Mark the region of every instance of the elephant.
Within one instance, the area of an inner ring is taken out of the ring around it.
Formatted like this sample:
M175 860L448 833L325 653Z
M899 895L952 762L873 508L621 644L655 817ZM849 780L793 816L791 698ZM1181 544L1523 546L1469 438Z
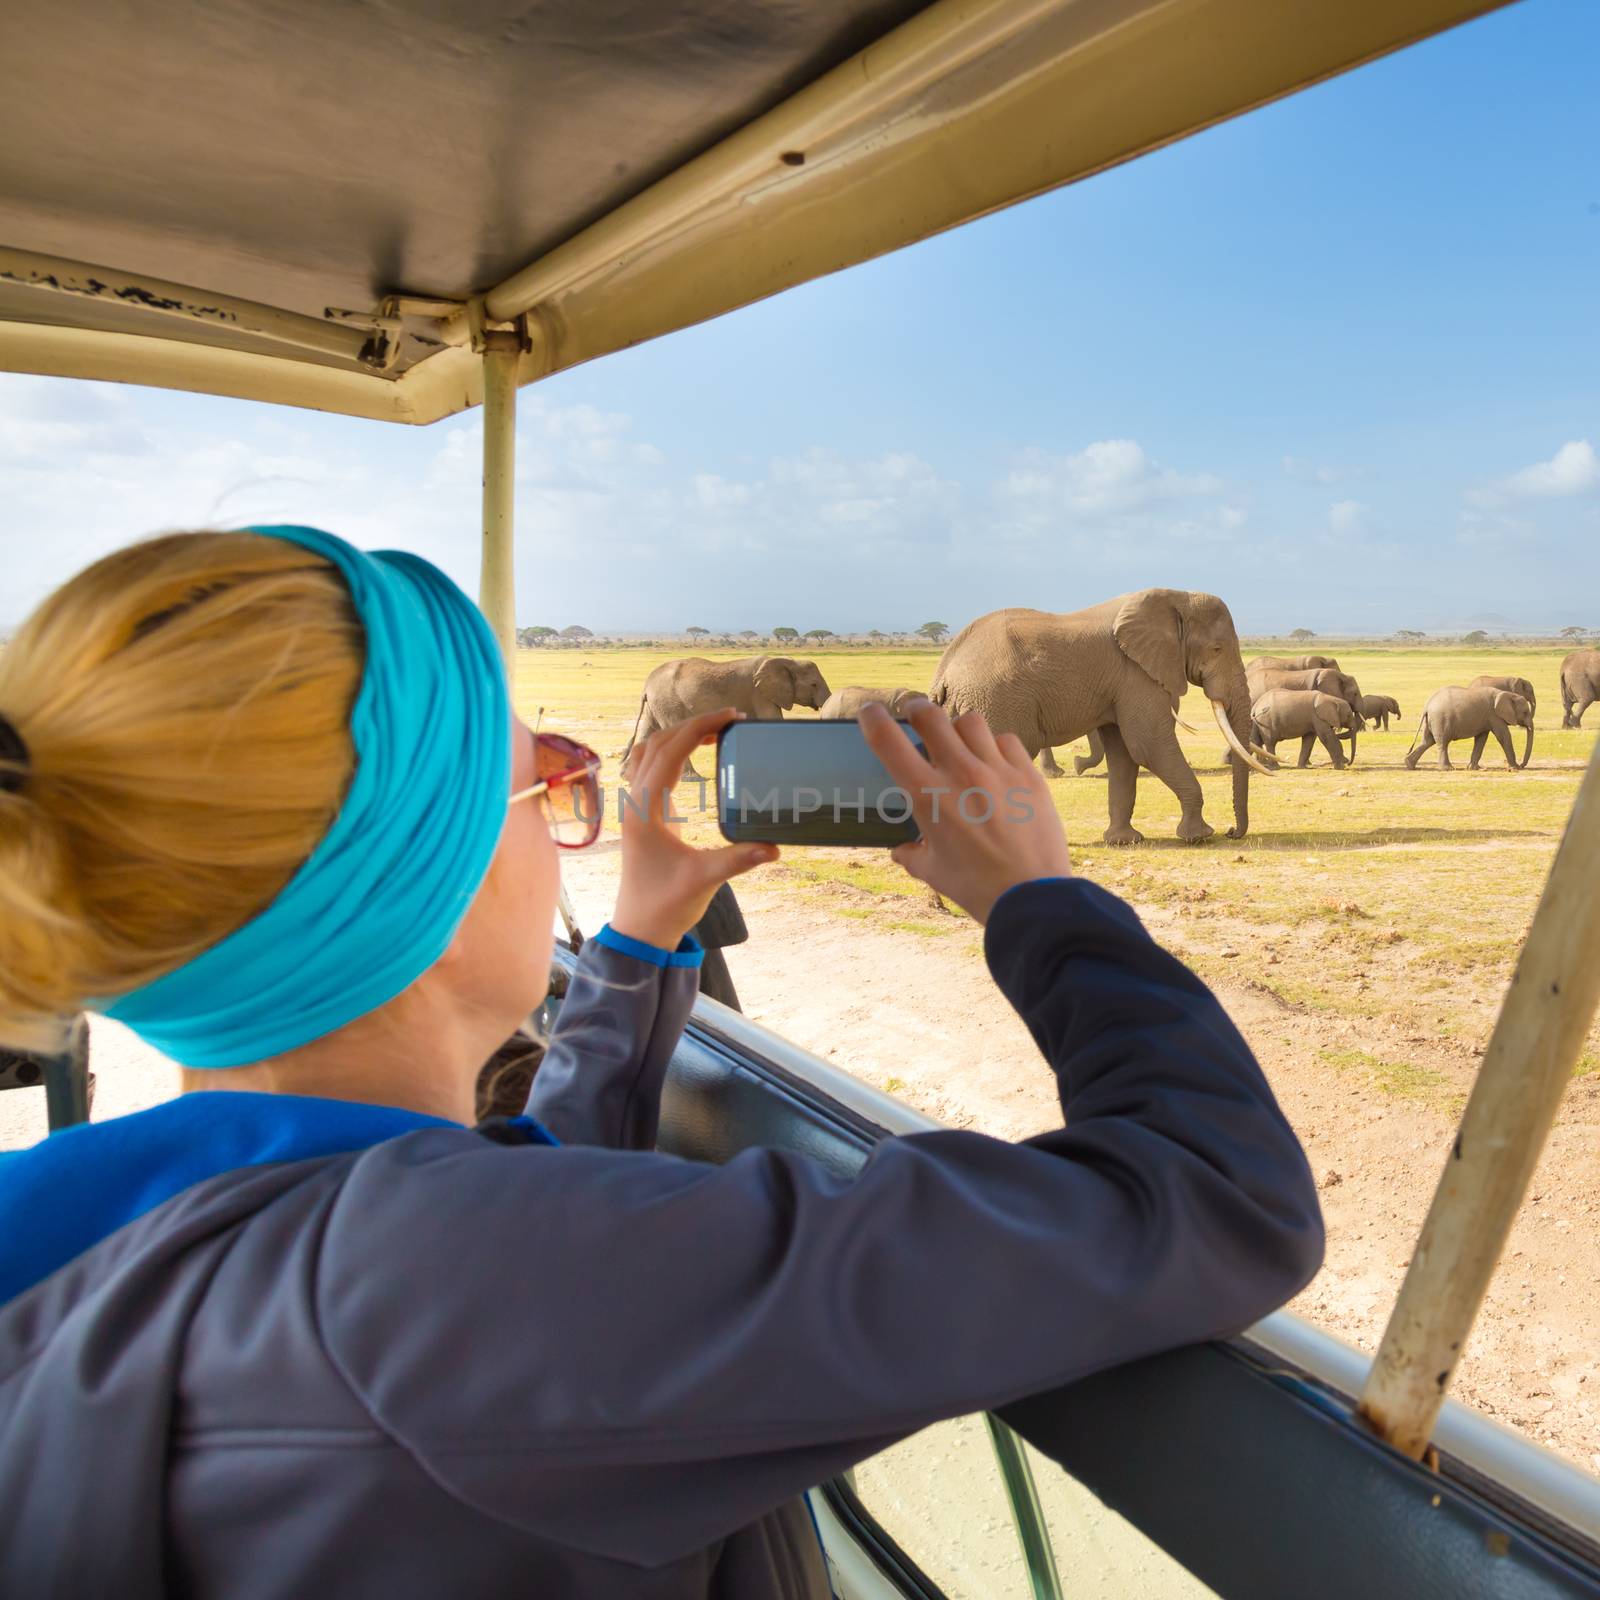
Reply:
M1537 709L1537 700L1535 691L1530 681L1523 677L1480 675L1469 682L1469 688L1493 688L1507 691L1520 695L1528 701L1531 709L1536 713Z
M1560 681L1564 712L1562 728L1581 728L1581 718L1590 705L1600 701L1600 649L1587 648L1572 651L1563 659L1560 669Z
M1246 671L1252 703L1268 690L1278 688L1319 691L1343 700L1355 711L1355 729L1364 731L1365 723L1358 709L1361 696L1360 687L1354 677L1335 668L1279 669L1253 666Z
M1363 720L1387 731L1390 717L1399 718L1402 714L1400 706L1393 697L1363 694L1359 696L1360 703L1355 709L1360 713Z
M884 705L891 715L898 718L904 716L906 700L925 694L925 691L906 688L882 689L850 686L833 691L818 712L821 719L855 719L865 703L876 703Z
M1320 655L1308 655L1290 658L1267 656L1259 657L1246 665L1247 676L1261 670L1301 670L1325 668L1339 669L1339 664L1336 658Z
M1470 737L1475 740L1469 767L1477 769L1488 737L1492 731L1504 751L1509 767L1518 768L1508 727L1514 724L1528 730L1521 767L1527 766L1533 744L1533 711L1527 700L1514 692L1486 687L1446 687L1435 692L1426 705L1418 731L1422 743L1415 742L1405 758L1405 765L1413 770L1422 754L1435 743L1440 747L1440 768L1451 769L1448 746L1453 740Z
M831 693L816 662L780 656L761 656L727 661L687 658L666 662L655 668L646 679L634 730L621 757L624 775L635 744L651 734L705 712L729 705L755 719L782 720L784 712L797 704L820 709ZM691 762L685 768L690 775L698 777Z
M1102 836L1107 844L1133 844L1143 837L1132 825L1138 769L1144 766L1162 780L1181 801L1177 838L1197 842L1215 833L1203 817L1201 787L1178 745L1175 722L1177 704L1189 682L1202 687L1231 749L1235 839L1247 834L1249 770L1268 771L1249 748L1250 705L1236 632L1226 605L1214 595L1149 588L1064 615L1017 607L987 613L964 628L945 650L937 668L930 697L954 716L978 710L995 732L1015 734L1031 758L1050 745L1066 743L1097 729L1109 768L1109 825Z
M1252 706L1253 739L1273 755L1280 740L1298 736L1302 742L1297 766L1308 767L1314 742L1320 741L1331 757L1333 767L1341 769L1354 761L1356 744L1355 715L1348 702L1316 690L1273 689L1260 696ZM1349 730L1351 748L1347 759L1339 741L1343 730Z

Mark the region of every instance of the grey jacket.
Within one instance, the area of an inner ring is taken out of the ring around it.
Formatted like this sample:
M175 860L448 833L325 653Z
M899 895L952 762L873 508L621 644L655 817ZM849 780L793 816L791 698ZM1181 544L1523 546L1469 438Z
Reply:
M1012 891L993 911L985 941L992 970L1058 1074L1069 1127L1016 1145L964 1131L888 1140L848 1182L795 1154L752 1149L719 1169L652 1152L664 1073L694 997L695 975L589 943L529 1108L562 1144L499 1143L465 1127L427 1125L354 1151L237 1166L189 1186L84 1248L0 1306L0 1594L34 1600L174 1594L210 1597L535 1596L557 1600L821 1600L828 1588L800 1493L931 1421L998 1405L1155 1350L1240 1329L1300 1288L1321 1262L1322 1228L1308 1167L1247 1048L1203 985L1151 942L1128 907L1088 884L1050 880Z

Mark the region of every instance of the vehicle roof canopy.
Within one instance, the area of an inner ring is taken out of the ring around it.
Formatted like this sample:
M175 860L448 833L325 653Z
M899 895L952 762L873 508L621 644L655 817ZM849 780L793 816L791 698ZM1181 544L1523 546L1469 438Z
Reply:
M377 6L305 0L9 0L0 144L0 368L155 384L423 423L479 402L483 381L473 342L485 327L512 326L522 341L521 383L723 312L1093 172L1494 7L1500 0L864 0L599 0L580 6L543 0L388 0Z

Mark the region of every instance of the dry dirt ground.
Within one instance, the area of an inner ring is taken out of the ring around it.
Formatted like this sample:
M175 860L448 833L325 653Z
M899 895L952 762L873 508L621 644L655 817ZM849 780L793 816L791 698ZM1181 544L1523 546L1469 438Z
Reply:
M726 954L748 1014L948 1124L1015 1138L1039 1131L1059 1118L1052 1080L1024 1028L995 990L983 962L980 929L961 917L884 926L873 897L844 883L817 884L780 865L739 886L752 938ZM1476 1071L1481 1040L1404 1034L1395 1020L1297 1009L1259 982L1211 980L1260 1059L1315 1168L1328 1227L1327 1265L1292 1308L1369 1351L1376 1346L1450 1142L1454 1110ZM1600 1472L1600 1243L1600 1074L1575 1079L1459 1372L1455 1397L1540 1441L1590 1471ZM1193 919L1193 906L1140 906L1151 933L1176 952L1262 947L1260 926ZM613 899L617 855L602 844L601 853L574 858L568 878L583 925L599 926ZM1414 1097L1371 1078L1364 1062L1399 1056L1447 1093ZM1382 954L1369 958L1367 982L1381 987L1389 980ZM1495 1007L1485 1002L1484 1039Z

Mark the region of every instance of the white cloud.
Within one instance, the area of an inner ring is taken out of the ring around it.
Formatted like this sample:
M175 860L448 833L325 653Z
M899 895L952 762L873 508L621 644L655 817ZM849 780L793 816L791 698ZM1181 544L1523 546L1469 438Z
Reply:
M1074 518L1096 518L1107 514L1140 510L1158 503L1222 493L1223 480L1211 474L1184 475L1157 464L1134 439L1115 439L1093 442L1078 453L1054 454L1038 449L1024 450L1004 482L1004 492L1013 499L1047 501L1053 510Z
M1588 438L1565 442L1550 460L1535 463L1466 493L1467 503L1481 507L1492 507L1518 502L1581 496L1600 492L1600 460Z
M1364 503L1351 499L1345 499L1332 504L1329 511L1329 528L1336 533L1353 533L1364 529L1370 508Z

